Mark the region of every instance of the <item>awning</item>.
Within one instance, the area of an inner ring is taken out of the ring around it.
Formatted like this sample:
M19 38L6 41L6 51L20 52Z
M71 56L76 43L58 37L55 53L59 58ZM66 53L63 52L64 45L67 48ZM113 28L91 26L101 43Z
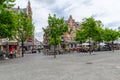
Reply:
M82 45L89 45L89 43L82 43Z
M100 43L101 46L107 45L104 43Z
M31 42L26 42L25 41L24 46L32 46L35 45Z
M0 45L17 45L19 43L15 42L4 42Z

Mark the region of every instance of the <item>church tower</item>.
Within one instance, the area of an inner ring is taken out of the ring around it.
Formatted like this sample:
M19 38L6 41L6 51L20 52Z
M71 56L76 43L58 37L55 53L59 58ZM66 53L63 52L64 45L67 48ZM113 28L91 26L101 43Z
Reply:
M31 22L32 20L32 12L30 0L28 0L27 11L27 17L30 18Z
M28 17L32 23L32 10L30 0L28 0L27 9L27 13L26 11L27 15L27 19ZM34 46L34 31L33 34L30 38L30 36L28 36L27 42L32 42Z

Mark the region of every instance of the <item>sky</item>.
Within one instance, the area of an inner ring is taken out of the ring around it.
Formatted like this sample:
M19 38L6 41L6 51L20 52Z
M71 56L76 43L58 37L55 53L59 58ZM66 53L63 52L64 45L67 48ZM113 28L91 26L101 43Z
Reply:
M117 29L120 24L120 0L30 0L33 14L33 23L35 26L35 37L40 41L44 40L43 39L43 33L42 27L46 27L48 25L47 21L48 17L48 14L52 14L50 15L56 14L58 18L59 17L64 17L65 20L67 20L71 14L73 18L73 19L78 22L81 22L83 18L91 17L91 16L95 18L95 20L101 20L104 25L104 29L106 27L114 29ZM17 7L20 6L20 8L26 8L27 6L28 0L16 0L15 4L17 4L13 7Z

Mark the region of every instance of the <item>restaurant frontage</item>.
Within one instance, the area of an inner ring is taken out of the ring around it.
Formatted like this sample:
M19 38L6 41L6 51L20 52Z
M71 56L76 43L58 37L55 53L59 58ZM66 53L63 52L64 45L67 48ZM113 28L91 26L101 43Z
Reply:
M5 52L6 55L15 54L16 56L20 55L20 51L19 53L20 50L18 48L18 42L15 41L11 42L13 41L10 41L6 42L2 42L0 46L1 46L1 51Z

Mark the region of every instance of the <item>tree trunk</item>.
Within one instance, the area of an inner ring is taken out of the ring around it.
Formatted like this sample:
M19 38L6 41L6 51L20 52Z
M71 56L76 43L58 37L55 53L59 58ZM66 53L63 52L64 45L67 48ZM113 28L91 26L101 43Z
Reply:
M91 50L90 41L90 37L89 40L89 52L91 56Z
M114 53L114 41L112 41L112 50Z
M6 48L7 52L6 50L7 54L6 54L8 58L9 52L9 42L7 42Z
M101 51L100 41L99 43L99 47L98 51Z
M54 58L56 58L56 45L54 45Z
M24 44L22 39L22 57L24 57Z

